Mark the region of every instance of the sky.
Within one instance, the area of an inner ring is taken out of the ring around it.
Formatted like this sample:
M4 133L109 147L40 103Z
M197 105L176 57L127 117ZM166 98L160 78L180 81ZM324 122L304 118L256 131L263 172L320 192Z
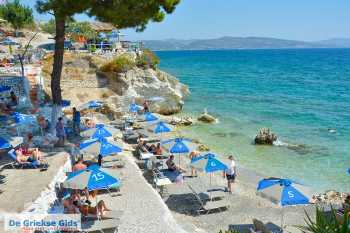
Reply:
M160 23L150 23L144 32L137 33L132 29L123 30L127 40L166 39L198 39L215 38L225 36L237 36L241 37L250 36L269 37L298 40L313 41L322 40L332 38L350 38L350 0L230 0L181 0L174 13L167 15L164 21ZM50 18L50 15L40 15L35 11L35 18L39 20L46 20ZM32 7L35 5L36 0L21 0L23 3ZM79 20L88 20L88 17L84 15L79 15L75 18Z

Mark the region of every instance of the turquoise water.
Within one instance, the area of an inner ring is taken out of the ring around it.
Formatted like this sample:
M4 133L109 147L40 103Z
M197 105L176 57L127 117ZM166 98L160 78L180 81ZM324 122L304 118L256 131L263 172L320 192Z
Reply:
M241 50L219 51L168 51L156 52L161 60L160 68L174 75L190 87L191 95L185 102L184 114L197 115L207 108L208 112L219 118L220 123L213 125L207 125L201 124L185 129L186 135L199 138L217 152L225 155L234 154L242 165L255 170L266 175L288 177L310 186L319 191L333 188L344 191L350 191L350 176L345 172L350 165L350 50L344 49L311 49L297 50ZM296 149L292 149L285 146L256 146L251 143L258 130L263 127L269 127L278 135L280 140L286 143L302 145Z

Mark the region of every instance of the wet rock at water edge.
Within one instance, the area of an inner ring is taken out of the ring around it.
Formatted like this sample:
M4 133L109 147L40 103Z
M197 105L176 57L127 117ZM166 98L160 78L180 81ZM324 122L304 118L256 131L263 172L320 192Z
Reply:
M198 121L200 121L206 123L213 123L217 122L217 119L209 114L208 114L206 109L204 109L204 112L198 117Z
M254 140L255 144L260 145L273 145L273 143L277 140L277 136L268 128L264 128L260 129Z

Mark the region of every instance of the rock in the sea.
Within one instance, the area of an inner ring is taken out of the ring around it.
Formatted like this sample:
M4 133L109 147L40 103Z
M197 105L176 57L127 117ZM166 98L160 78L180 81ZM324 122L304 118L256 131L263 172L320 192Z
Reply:
M273 143L277 140L277 136L273 133L272 132L270 129L266 128L261 128L263 129L260 129L258 134L256 136L254 142L255 140L255 144L262 145L273 145Z
M207 113L207 112L206 108L203 113L198 117L198 121L200 121L206 123L214 123L218 120L216 118Z
M169 123L173 125L180 126L188 126L193 124L194 122L194 120L190 117L178 118L180 117L173 117L170 121Z
M207 146L203 144L201 144L197 147L198 151L202 152L209 151L210 151L210 148Z
M314 203L323 203L335 205L340 205L345 202L346 198L350 195L349 193L343 193L333 190L329 190L324 193L316 195L313 196L311 202Z

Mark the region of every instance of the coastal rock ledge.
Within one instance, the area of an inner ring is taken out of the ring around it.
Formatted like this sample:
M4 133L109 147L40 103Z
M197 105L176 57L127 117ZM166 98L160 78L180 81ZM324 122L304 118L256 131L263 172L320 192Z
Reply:
M104 101L109 107L114 116L119 116L129 109L129 104L134 101L138 104L142 104L145 100L149 101L151 111L165 115L169 115L180 112L183 106L185 97L190 94L188 87L182 83L173 76L156 68L151 68L139 67L135 65L119 72L105 72L101 70L101 67L111 61L111 58L102 55L94 54L82 54L66 52L64 56L61 84L63 98L71 100L72 106L76 106L82 102L86 102L93 99ZM43 66L44 86L46 93L50 94L50 76L52 68L53 57L51 53L44 62Z
M125 103L126 106L133 99L140 104L145 100L149 101L152 112L154 112L165 115L170 115L181 111L184 103L184 98L189 95L189 90L187 86L181 83L173 76L158 69L156 70L150 69L141 69L136 67L123 73L118 74L114 73L102 73L107 76L110 83L109 87L118 94L124 97Z

